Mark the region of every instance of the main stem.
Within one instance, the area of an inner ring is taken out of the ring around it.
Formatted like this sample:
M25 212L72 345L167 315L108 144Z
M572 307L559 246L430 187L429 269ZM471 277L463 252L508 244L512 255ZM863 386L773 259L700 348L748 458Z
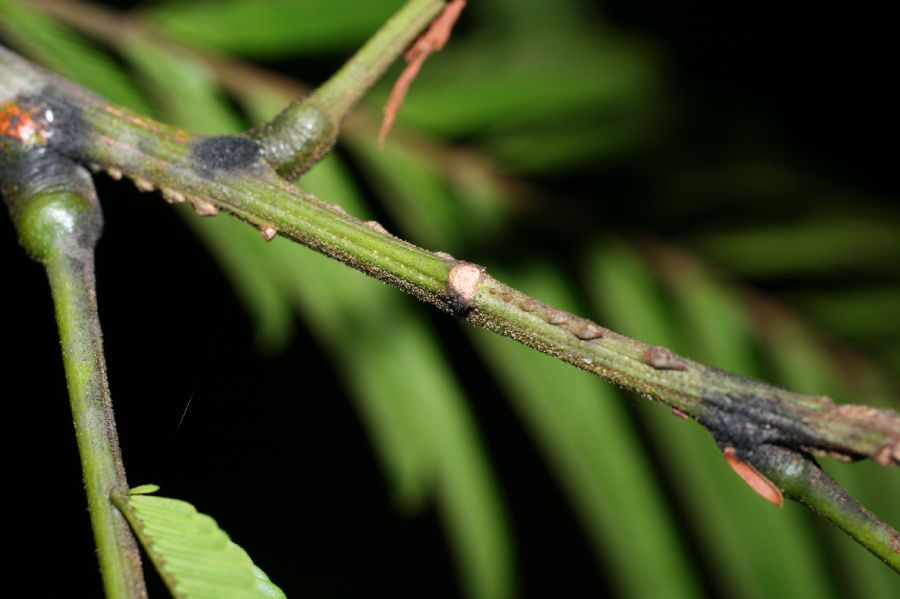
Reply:
M666 349L653 347L610 331L590 321L542 303L482 273L475 276L472 265L416 247L385 232L377 223L365 223L302 191L277 174L266 162L258 143L244 136L198 136L111 105L78 87L47 74L0 47L0 97L29 112L39 129L46 130L46 147L82 162L98 164L134 179L142 189L158 187L170 201L190 201L201 214L212 214L221 208L258 227L268 239L278 232L402 289L431 304L640 393L655 398L701 422L722 441L739 448L764 443L777 443L810 451L843 455L850 459L869 457L885 465L900 465L900 415L889 410L834 404L827 398L803 395L740 377L675 356Z

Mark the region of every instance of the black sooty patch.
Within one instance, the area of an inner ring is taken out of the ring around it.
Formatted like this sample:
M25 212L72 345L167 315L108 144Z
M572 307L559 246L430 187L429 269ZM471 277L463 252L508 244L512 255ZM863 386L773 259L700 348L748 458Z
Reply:
M790 437L790 431L779 430L774 425L750 411L739 410L735 407L749 402L738 397L732 397L731 410L717 408L711 409L697 420L709 430L720 447L733 447L739 450L749 450L762 444L776 444L786 442Z
M196 170L202 175L209 176L221 171L227 171L243 169L252 165L261 157L261 148L257 142L242 136L225 135L200 138L194 142L191 154L191 158Z
M470 312L472 300L468 299L461 295L452 292L448 294L448 304L452 311L453 315L460 317L465 317Z

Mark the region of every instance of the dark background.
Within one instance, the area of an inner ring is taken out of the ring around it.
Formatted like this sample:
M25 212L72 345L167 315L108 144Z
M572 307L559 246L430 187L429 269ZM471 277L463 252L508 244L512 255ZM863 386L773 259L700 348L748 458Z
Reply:
M438 518L431 511L412 519L396 513L358 417L328 361L301 327L287 351L277 356L259 356L243 309L212 259L167 204L100 175L96 179L108 226L97 252L98 291L111 385L130 484L159 483L167 495L183 498L211 515L283 586L310 596L359 596L376 593L415 597L425 587L435 596L458 596L460 590ZM658 2L605 2L608 18L659 41L681 101L690 106L677 139L691 141L685 152L713 154L736 134L775 139L788 156L833 179L882 197L896 197L896 42L888 3L842 6L778 3ZM4 270L5 440L7 518L18 532L6 537L7 550L18 554L15 578L42 586L41 597L101 596L50 299L42 270L19 250L9 219L0 217L0 254ZM598 596L606 581L563 496L523 430L505 405L500 389L476 364L452 351L464 343L456 325L441 315L428 314L447 342L447 355L463 382L492 457L507 498L518 547L520 586L528 596ZM640 211L639 205L624 203L603 217L664 232L667 225ZM546 182L577 198L591 172ZM154 580L152 597L163 593Z

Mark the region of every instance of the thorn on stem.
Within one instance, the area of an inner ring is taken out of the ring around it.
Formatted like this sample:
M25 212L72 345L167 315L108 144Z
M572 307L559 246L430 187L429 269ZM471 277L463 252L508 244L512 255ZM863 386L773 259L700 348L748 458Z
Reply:
M883 466L890 466L893 462L900 463L900 443L895 444L887 444L880 449L876 456L876 462Z
M386 228L377 221L371 220L365 222L365 225L371 229L386 235L390 235Z
M170 204L183 203L186 201L185 195L180 192L174 190L168 189L162 189L162 195L165 201Z
M154 186L151 182L140 178L136 178L132 180L134 184L137 189L142 192L151 192L154 190Z
M190 197L189 200L190 201L195 213L199 216L213 216L218 214L218 208L212 203L197 197Z
M545 319L548 324L555 325L560 325L566 323L570 318L569 314L561 310L555 309L551 309L546 315Z
M531 298L526 298L522 303L520 307L523 311L528 312L532 312L536 311L539 306L537 301Z
M667 348L655 346L650 346L643 354L640 359L644 363L658 370L672 370L683 371L687 369L687 363Z
M579 339L588 341L601 338L606 334L606 329L589 321L585 321L584 323L576 328L574 333Z
M784 502L784 498L780 489L771 481L750 464L741 460L737 455L737 450L733 447L727 447L722 451L729 465L751 488L754 491L766 500L778 507L782 507Z
M270 241L276 237L277 233L277 229L271 224L266 224L259 229L263 237L266 241Z

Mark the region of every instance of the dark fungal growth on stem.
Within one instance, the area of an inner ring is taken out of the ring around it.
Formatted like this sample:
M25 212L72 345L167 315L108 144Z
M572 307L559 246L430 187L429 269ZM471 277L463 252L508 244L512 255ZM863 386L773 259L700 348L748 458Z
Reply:
M83 109L49 85L35 100L36 105L44 107L42 116L48 121L47 126L51 133L48 139L51 147L57 152L72 157L82 157L86 150L86 141L91 130L91 125L87 119Z
M244 169L253 165L261 157L261 151L258 143L244 136L228 135L223 136L201 137L195 141L191 150L191 158L197 172L204 176L211 176L223 171L230 171Z

